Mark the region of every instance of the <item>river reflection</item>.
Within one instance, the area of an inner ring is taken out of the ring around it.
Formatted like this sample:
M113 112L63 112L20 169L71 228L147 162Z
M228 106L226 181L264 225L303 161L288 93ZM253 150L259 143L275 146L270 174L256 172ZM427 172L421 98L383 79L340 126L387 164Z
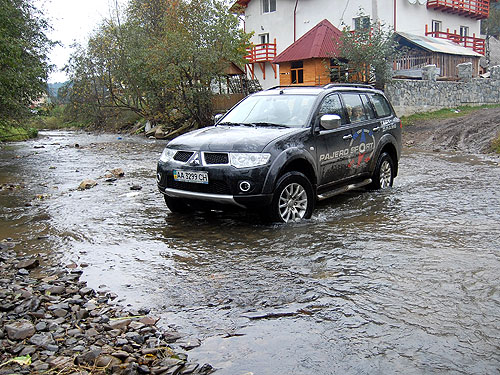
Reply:
M47 132L38 140L2 147L0 162L0 185L11 184L20 188L0 191L2 238L12 237L20 251L57 254L63 263L89 264L83 276L93 288L104 284L134 306L148 306L161 316L164 324L174 326L191 335L205 338L203 345L189 353L191 360L211 363L222 374L346 374L497 373L500 366L500 277L500 195L497 189L500 178L500 169L497 162L466 155L425 153L411 150L405 152L393 190L379 192L355 191L319 204L311 220L291 225L261 225L257 216L240 211L171 216L155 186L155 164L165 142L133 137ZM103 177L110 168L123 168L126 177L109 183ZM85 178L97 179L98 185L91 190L77 191L76 187ZM142 185L141 191L130 190L131 185Z

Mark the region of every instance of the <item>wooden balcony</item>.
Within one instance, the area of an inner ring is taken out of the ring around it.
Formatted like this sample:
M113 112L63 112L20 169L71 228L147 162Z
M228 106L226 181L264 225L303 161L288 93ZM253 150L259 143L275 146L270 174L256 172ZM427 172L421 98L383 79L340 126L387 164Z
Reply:
M253 45L247 49L247 54L245 58L249 63L266 62L271 62L276 56L276 40L274 40L274 43L269 43Z
M426 25L425 31L425 35L437 38L446 39L450 40L464 47L469 48L480 54L485 55L486 48L485 45L485 39L475 37L475 33L473 36L462 36L455 31L451 34L448 28L446 32L442 31L428 31L428 25Z
M489 0L427 0L427 8L432 9L439 10L444 12L456 14L466 17L472 18L477 20L482 19L488 18L489 14Z
M275 75L275 79L277 76L277 72L276 65L272 63L272 62L276 56L277 49L276 44L276 39L274 39L274 43L268 43L253 45L247 49L247 54L245 58L247 61L246 67L250 70L252 78L254 80L255 70L255 64L259 65L263 74L263 79L265 79L265 64L270 63Z

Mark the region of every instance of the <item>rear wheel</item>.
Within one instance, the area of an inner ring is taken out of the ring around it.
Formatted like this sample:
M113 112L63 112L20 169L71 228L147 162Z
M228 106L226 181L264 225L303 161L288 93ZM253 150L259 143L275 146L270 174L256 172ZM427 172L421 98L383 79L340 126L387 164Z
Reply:
M167 206L172 213L186 213L192 211L189 205L183 200L179 198L173 198L166 195L164 195L165 202Z
M377 163L374 173L372 177L372 182L370 186L373 189L385 189L390 187L393 185L394 175L394 163L390 155L384 152L380 156Z
M279 179L269 211L269 216L273 221L282 222L296 222L301 220L310 218L314 207L314 194L312 185L306 176L299 172L288 172Z

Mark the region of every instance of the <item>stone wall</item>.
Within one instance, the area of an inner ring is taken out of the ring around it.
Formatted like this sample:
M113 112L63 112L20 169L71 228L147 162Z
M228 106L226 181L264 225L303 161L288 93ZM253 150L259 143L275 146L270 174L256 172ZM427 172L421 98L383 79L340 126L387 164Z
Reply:
M399 116L408 115L419 112L432 111L444 108L451 108L463 105L480 105L485 104L500 103L500 66L496 66L490 69L490 78L473 78L468 76L469 69L465 66L461 67L465 75L460 77L460 81L456 82L442 81L436 81L433 75L434 68L430 65L426 80L402 80L396 79L386 85L385 92Z

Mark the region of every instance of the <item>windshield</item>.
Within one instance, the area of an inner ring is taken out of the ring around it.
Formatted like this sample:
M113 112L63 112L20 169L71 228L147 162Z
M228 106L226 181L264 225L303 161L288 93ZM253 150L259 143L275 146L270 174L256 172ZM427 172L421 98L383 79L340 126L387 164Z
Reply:
M230 124L253 125L262 126L268 125L291 127L304 127L313 106L316 96L312 95L277 95L261 96L250 96L242 102L225 116L219 125Z

